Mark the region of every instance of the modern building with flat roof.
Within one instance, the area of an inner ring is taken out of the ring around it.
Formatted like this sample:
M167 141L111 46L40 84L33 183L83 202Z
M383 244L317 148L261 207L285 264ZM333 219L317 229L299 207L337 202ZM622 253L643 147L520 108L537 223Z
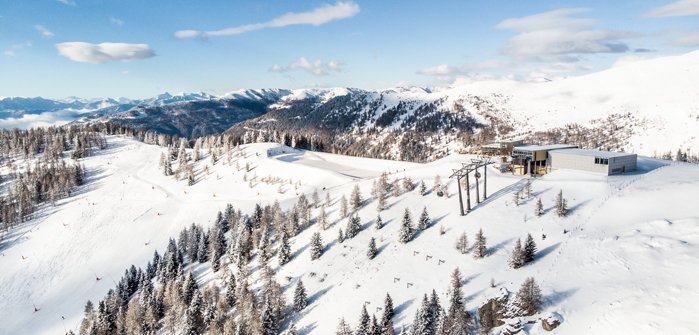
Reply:
M533 145L515 146L512 150L512 173L522 175L528 174L535 175L542 175L548 173L549 161L549 153L555 150L574 148L578 147L574 145L562 144L554 144L550 145Z
M549 152L550 162L550 167L552 170L563 169L572 169L600 173L609 175L633 171L636 169L637 159L637 155L628 153L606 151L592 150L573 148L553 150Z

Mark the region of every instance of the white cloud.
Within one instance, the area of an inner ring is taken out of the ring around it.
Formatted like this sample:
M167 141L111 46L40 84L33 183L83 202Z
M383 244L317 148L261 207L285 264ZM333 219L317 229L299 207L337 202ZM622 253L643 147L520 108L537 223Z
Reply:
M75 1L71 0L57 0L57 1L66 5L73 6L77 5L76 4Z
M654 8L643 15L646 17L665 17L686 16L699 15L699 0L680 0L671 3L667 5Z
M502 48L504 54L521 61L566 62L573 62L578 61L581 54L609 53L616 53L627 52L629 49L628 45L619 40L635 36L629 33L607 30L596 27L597 23L595 19L573 17L573 15L584 13L590 10L582 8L565 8L519 18L508 19L499 23L495 28L515 31L517 34L508 40Z
M54 35L54 33L52 32L44 26L42 25L38 25L38 24L33 27L45 38L52 38Z
M122 20L118 18L112 17L109 18L110 23L114 24L115 25L120 26L124 25L125 22Z
M77 62L83 62L96 64L119 60L124 61L136 60L149 58L155 56L154 51L146 44L110 43L93 44L84 42L66 42L57 44L55 46L59 53L61 55Z
M14 50L10 49L3 51L3 56L12 57L13 57L17 54L16 53Z
M342 72L341 64L337 61L333 60L325 62L319 60L311 61L303 57L301 57L287 66L275 64L270 67L269 71L273 72L282 73L294 70L302 70L316 76L323 76L327 75L331 72Z
M248 24L235 27L212 31L190 30L183 30L175 32L175 36L179 38L199 38L236 35L258 30L269 28L276 28L294 25L309 25L318 26L335 20L339 20L351 17L359 13L360 9L356 3L350 1L348 2L338 2L333 5L323 5L307 12L296 13L290 12L268 21L260 23Z

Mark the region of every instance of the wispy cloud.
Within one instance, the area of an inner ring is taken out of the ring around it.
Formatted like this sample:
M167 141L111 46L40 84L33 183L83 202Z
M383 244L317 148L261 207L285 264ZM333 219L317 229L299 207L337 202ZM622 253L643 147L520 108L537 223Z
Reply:
M597 27L597 23L594 19L574 17L574 15L588 12L590 9L578 8L565 8L546 12L524 17L507 19L496 25L498 29L515 31L517 34L508 40L502 48L502 53L518 60L552 62L578 62L580 54L611 53L620 53L629 51L629 46L620 39L633 37L635 34L609 30Z
M654 8L644 14L645 17L667 17L684 16L688 16L699 15L699 0L679 0L666 5Z
M57 44L55 46L59 54L74 61L79 62L91 63L96 64L119 60L124 61L137 60L149 58L155 56L154 51L146 44L110 43L93 44L85 42L66 42Z
M75 1L71 0L57 0L57 1L66 5L72 6L76 6L76 5Z
M293 13L294 12L287 13L266 22L249 24L218 30L211 31L193 30L181 30L174 33L177 38L199 38L237 35L253 31L269 28L276 28L294 25L309 25L318 26L332 21L344 19L354 16L359 13L360 9L358 4L351 2L338 2L332 5L323 5L307 12Z
M45 38L52 38L54 35L54 33L52 32L44 26L38 24L33 27Z
M110 23L111 23L118 26L123 26L125 22L125 21L122 20L118 18L112 17L109 18Z
M301 56L299 59L286 66L275 64L268 70L272 72L283 73L293 70L302 70L316 76L323 76L327 75L331 72L339 72L342 70L341 65L338 61L333 60L325 62L320 60L311 61Z
M17 52L23 49L32 47L32 42L30 41L25 41L27 42L12 45L8 48L3 51L1 55L8 57L13 57L17 55Z

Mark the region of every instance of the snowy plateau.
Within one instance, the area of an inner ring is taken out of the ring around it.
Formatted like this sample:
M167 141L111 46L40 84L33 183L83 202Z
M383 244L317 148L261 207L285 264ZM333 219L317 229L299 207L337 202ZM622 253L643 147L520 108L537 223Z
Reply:
M71 196L41 208L36 216L3 236L0 248L0 334L62 334L79 331L86 300L98 303L132 264L143 269L156 250L163 254L170 238L176 239L181 230L195 223L209 229L228 203L249 214L257 203L270 206L276 199L285 211L296 204L301 193L310 198L313 191L330 198L327 230L313 223L290 239L291 259L281 267L274 255L269 262L288 302L292 301L297 282L302 279L308 295L308 306L299 313L290 313L280 331L294 323L300 334L333 335L342 316L353 329L358 323L362 306L380 318L385 295L390 293L395 307L394 325L397 333L411 325L423 297L434 289L443 305L447 303L450 275L457 267L462 274L466 308L475 318L479 307L505 290L515 294L527 277L533 277L541 288L542 304L536 314L521 318L523 333L545 335L541 319L561 323L551 334L699 334L699 217L699 165L639 157L638 171L610 177L562 169L535 179L513 175L488 167L488 199L477 205L472 192L473 210L465 216L459 216L456 181L448 178L452 172L474 156L455 154L424 164L362 158L298 150L271 143L241 144L230 164L221 158L215 165L208 153L193 165L197 182L189 186L187 181L164 175L157 161L166 148L139 142L127 136L107 136L107 147L79 160L86 170L85 182ZM437 174L448 191L442 197L433 192L405 191L388 197L386 208L380 213L385 226L376 230L377 199L371 195L372 186L385 171L390 182L408 177L417 184L424 181L430 189ZM365 199L357 212L361 229L355 237L338 243L338 227L344 230L347 219L340 218L341 196L348 197L356 185ZM425 206L434 223L405 244L399 242L402 216L408 208L415 222ZM523 239L531 233L538 247L534 261L516 270L507 265L516 240ZM480 228L487 239L487 256L478 259L460 252L453 246L464 231L471 243ZM210 263L192 263L183 270L193 274L199 287L222 284L222 269L214 273ZM309 241L319 231L325 248L321 257L311 261ZM257 258L253 257L249 268L251 289L259 289L261 273ZM555 214L554 201L561 190L567 200L570 214L562 218ZM513 194L531 179L531 196L514 203ZM366 257L370 238L376 239L377 253L374 259ZM535 216L536 199L542 200L544 215ZM236 268L229 256L222 256L222 267ZM282 186L262 181L273 179L286 181Z

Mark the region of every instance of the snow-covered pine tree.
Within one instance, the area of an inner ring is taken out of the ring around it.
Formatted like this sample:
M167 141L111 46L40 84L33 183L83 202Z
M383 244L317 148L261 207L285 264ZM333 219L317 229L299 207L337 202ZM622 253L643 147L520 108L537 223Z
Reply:
M295 289L294 294L294 311L299 312L305 308L308 304L306 291L302 281L300 280L299 280Z
M225 285L226 289L224 298L225 298L226 305L229 309L234 307L236 303L236 280L235 276L231 273L226 281Z
M535 215L540 217L541 216L544 214L543 204L542 203L541 198L538 198L535 207Z
M298 335L298 332L296 328L295 323L292 322L286 334L287 335Z
M271 297L267 296L265 300L262 309L261 320L261 335L279 335L279 324L281 320L278 320L276 315Z
M483 233L482 228L481 228L476 235L475 239L474 248L474 253L473 251L474 258L482 258L486 256L487 254L486 238Z
M387 292L384 302L383 312L381 320L381 327L383 331L383 334L386 334L390 327L391 332L393 332L393 324L392 320L394 313L393 302L391 296Z
M567 201L563 196L562 191L561 189L556 197L556 199L555 206L557 215L560 217L566 216L568 211L567 206Z
M520 316L527 316L535 314L539 309L541 305L542 301L541 291L539 287L533 277L528 277L522 285L520 289L516 295L514 305L524 314Z
M382 335L381 332L381 327L378 323L376 316L373 314L372 314L370 330L370 335Z
M376 230L381 230L379 229L383 228L383 221L380 215L377 215L376 221L375 222L375 226Z
M290 251L290 247L288 235L285 231L282 230L280 244L278 252L278 261L280 265L280 266L286 264L290 259L291 254Z
M408 208L406 208L403 216L402 223L399 233L399 242L405 244L412 240L415 230L413 226L410 212Z
M337 328L336 335L353 335L353 333L349 325L345 320L344 318L340 318Z
M425 195L427 194L427 188L425 182L424 184L424 180L421 180L419 186L419 193L424 196Z
M375 239L373 236L370 240L368 248L367 255L369 259L373 259L376 255L377 253L377 249Z
M509 261L510 268L511 267L515 269L519 268L524 265L524 257L520 239L517 239L515 246L512 252Z
M407 193L408 192L413 191L415 188L415 186L412 180L409 176L406 176L403 180L403 187Z
M212 242L211 248L212 252L211 262L212 260L212 269L216 272L220 269L220 258L225 254L226 250L226 239L224 233L222 229L216 229L216 231L214 234L214 239L210 242Z
M325 207L330 207L332 203L331 204L331 200L329 192L326 192L325 197L324 203Z
M537 247L535 242L531 234L527 234L527 237L524 244L523 249L523 259L524 263L528 263L534 261L536 252L537 252Z
M520 202L521 194L521 190L517 190L517 191L513 193L513 203L516 205L514 206L519 206Z
M432 318L430 314L430 310L429 301L427 295L425 294L422 301L421 306L417 309L414 320L412 326L412 331L411 335L430 335L434 333L434 326Z
M463 281L461 274L457 267L452 273L451 286L449 293L448 291L449 302L449 306L444 319L444 327L448 332L450 334L469 334L469 329L471 325L471 315L466 309L462 291Z
M359 320L359 322L357 328L355 332L355 335L370 335L370 318L366 309L366 305L363 305Z
M321 236L319 232L314 232L311 238L310 245L311 260L315 260L321 257L321 256L323 252L323 246Z
M426 208L426 206L425 205L422 212L418 222L418 228L421 230L425 230L430 227L431 223L432 223Z
M363 201L361 192L358 185L356 184L355 184L351 194L350 200L351 202L352 210L355 211L359 209L362 205Z
M468 238L466 232L463 232L459 237L456 242L455 247L461 254L465 254L468 253Z

